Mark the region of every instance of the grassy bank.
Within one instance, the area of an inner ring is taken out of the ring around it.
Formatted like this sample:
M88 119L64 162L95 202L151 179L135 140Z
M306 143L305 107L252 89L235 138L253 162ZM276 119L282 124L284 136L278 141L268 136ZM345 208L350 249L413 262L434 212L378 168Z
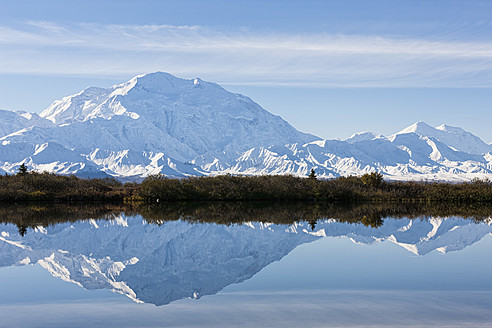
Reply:
M28 172L21 174L0 176L0 201L9 202L42 201L77 202L97 201L116 202L122 202L127 196L132 195L135 190L134 184L123 185L115 179L82 179L75 176L66 176L47 173Z
M466 203L492 203L492 182L485 180L478 180L470 182L454 184L441 182L392 182L384 181L379 173L371 173L360 177L354 176L325 180L313 178L301 178L288 175L264 176L255 176L251 177L226 175L213 177L203 177L180 179L169 179L162 176L150 176L139 185L138 195L147 203L178 201L216 200L239 201L286 201L303 200L333 202L375 201L380 202L440 202L461 204Z
M114 179L81 179L74 176L63 176L52 174L31 172L20 174L0 177L0 201L7 202L42 201L75 202L82 201L129 202L142 202L148 204L164 203L182 201L314 201L338 203L347 202L397 202L404 203L411 202L424 203L429 202L455 204L492 204L492 181L482 180L455 184L440 182L396 182L384 181L379 173L366 174L360 177L354 176L344 177L328 180L296 177L288 175L256 176L251 177L226 175L211 177L192 177L180 179L171 179L159 175L147 177L141 184L131 183L123 184Z

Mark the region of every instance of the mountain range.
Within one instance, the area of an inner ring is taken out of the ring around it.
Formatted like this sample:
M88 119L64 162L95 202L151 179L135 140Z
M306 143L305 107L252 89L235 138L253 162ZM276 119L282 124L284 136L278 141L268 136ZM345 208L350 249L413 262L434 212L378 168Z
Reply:
M17 111L0 110L0 173L16 173L19 165L25 163L29 169L88 177L115 177L125 181L140 180L151 174L162 174L172 177L230 174L256 175L261 174L291 174L305 177L313 168L320 177L330 178L348 175L358 175L375 171L381 172L388 180L447 180L458 181L492 177L492 146L471 133L460 128L444 125L432 127L423 122L418 122L390 136L383 136L368 132L358 133L345 140L324 140L311 134L300 132L280 117L270 113L246 96L229 92L217 84L197 79L185 80L160 71L135 77L125 83L108 88L89 87L79 93L57 100L40 114Z
M457 218L403 219L385 219L381 227L373 228L358 224L345 223L332 219L323 219L318 221L313 232L308 222L300 222L289 225L280 225L257 222L226 225L172 221L152 225L139 216L126 216L122 214L110 220L88 220L52 225L28 230L24 237L19 234L17 226L10 224L0 224L0 267L19 266L39 264L54 276L87 289L108 289L127 296L135 301L162 305L184 298L196 298L217 293L228 285L245 281L273 262L281 259L297 247L324 237L347 238L358 244L366 245L385 241L394 243L417 255L423 256L433 251L445 253L464 249L492 233L490 221L479 222Z

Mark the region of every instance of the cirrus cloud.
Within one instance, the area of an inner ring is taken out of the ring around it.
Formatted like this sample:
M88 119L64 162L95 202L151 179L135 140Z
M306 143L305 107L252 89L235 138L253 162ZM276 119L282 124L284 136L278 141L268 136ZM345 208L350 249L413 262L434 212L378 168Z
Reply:
M0 73L23 74L81 75L115 77L161 70L188 77L199 76L225 84L266 85L296 85L336 87L492 87L492 42L470 42L378 37L373 35L354 35L262 33L248 30L227 31L219 29L199 26L78 24L64 25L50 22L32 21L16 26L0 26Z

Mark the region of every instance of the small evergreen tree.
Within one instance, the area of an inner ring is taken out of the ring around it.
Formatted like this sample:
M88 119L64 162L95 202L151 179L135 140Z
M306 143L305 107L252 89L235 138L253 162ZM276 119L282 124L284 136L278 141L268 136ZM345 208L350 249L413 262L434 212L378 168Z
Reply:
M311 179L316 179L317 177L314 169L311 169L310 174L307 176Z
M363 175L361 178L361 182L362 181L364 185L368 185L374 187L378 187L382 184L383 180L383 176L381 173L375 172L373 172L369 174L368 173Z
M23 163L19 166L18 173L19 175L23 175L27 174L27 166Z

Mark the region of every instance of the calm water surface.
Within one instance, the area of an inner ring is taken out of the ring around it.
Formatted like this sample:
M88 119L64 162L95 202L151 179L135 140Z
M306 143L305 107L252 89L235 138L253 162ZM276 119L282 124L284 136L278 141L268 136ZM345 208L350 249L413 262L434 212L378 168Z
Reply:
M171 221L158 225L149 223L140 216L119 215L112 220L86 220L28 229L24 236L20 236L18 226L11 224L0 224L0 327L358 327L362 326L441 327L492 327L492 252L491 224L458 218L410 219L387 219L377 228L325 219L318 221L314 228L307 222L279 225L254 222L228 225Z

